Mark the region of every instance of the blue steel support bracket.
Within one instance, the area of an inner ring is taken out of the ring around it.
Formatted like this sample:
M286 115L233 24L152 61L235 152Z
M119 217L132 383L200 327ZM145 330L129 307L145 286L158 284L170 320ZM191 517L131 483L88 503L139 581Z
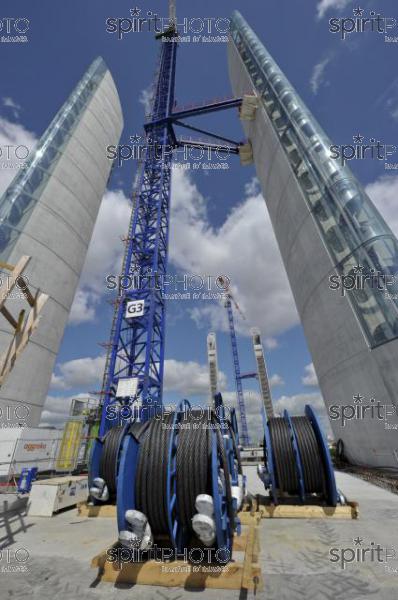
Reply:
M335 507L337 504L339 495L337 489L334 470L328 446L321 427L320 423L316 414L310 405L305 405L305 414L310 421L317 439L318 444L326 474L327 500L328 504Z
M227 499L225 489L220 490L219 481L219 470L221 467L221 459L220 452L217 441L217 434L215 430L211 430L211 447L212 451L211 456L212 492L214 507L214 514L216 526L216 539L217 549L222 560L229 561L232 555L233 527L228 515Z
M264 408L263 410L264 437L264 453L265 465L270 481L270 494L273 500L274 504L278 504L277 484L276 477L273 455L273 450L271 442L271 438L267 419L266 418Z
M123 440L121 454L117 484L117 517L118 531L129 530L129 523L126 521L125 516L127 510L136 508L135 499L135 481L138 458L139 447L139 443L133 433L128 431Z
M178 552L182 552L187 545L188 541L178 518L177 483L177 453L179 429L179 425L184 416L186 409L190 410L191 406L188 400L184 399L179 404L174 414L169 442L167 461L166 490L166 499L169 535L171 544Z

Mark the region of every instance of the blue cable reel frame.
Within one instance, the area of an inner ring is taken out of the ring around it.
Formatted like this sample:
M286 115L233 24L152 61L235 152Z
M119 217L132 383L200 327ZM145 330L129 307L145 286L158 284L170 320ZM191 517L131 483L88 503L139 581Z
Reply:
M292 444L293 452L295 456L295 465L296 471L299 487L299 495L300 499L304 504L306 494L305 489L304 480L303 469L300 452L298 446L297 437L289 414L286 409L283 414L283 417L287 424L289 428L290 433L290 437Z
M167 463L166 490L166 497L167 515L170 540L172 545L178 552L182 552L187 543L182 526L179 521L178 516L177 483L177 458L178 438L180 429L179 425L185 413L185 409L191 410L191 405L188 400L184 399L180 403L174 414L171 433L169 443Z
M235 437L236 443L239 446L240 441L239 436L239 430L235 407L230 409L231 423L232 429L234 433Z
M117 523L119 532L129 529L129 524L126 519L125 516L127 510L136 508L135 491L135 482L138 459L139 447L139 440L129 428L123 440L117 483Z
M94 441L89 462L90 467L88 472L89 484L89 489L92 487L94 479L99 478L101 474L100 470L102 453L106 434L101 437L97 437ZM118 476L120 468L120 464L122 459L122 451L124 444L124 440L129 427L131 423L124 424L124 431L121 436L116 455L116 462L115 469L116 479L115 486L118 490ZM101 501L94 498L93 500L95 505L102 505Z
M238 470L237 466L238 458L230 432L229 425L221 393L216 393L214 400L216 416L219 420L223 437L225 451L229 468L231 481L231 485L237 486L239 484L238 475ZM232 431L234 432L236 445L238 443L236 438L237 434L238 428L235 408L230 409Z
M277 483L276 478L276 474L273 456L273 451L267 417L266 416L264 407L262 407L262 414L264 429L264 460L266 468L268 479L268 484L265 484L268 489L269 487L270 494L274 503L274 504L278 505Z
M232 547L234 532L234 523L231 519L228 509L228 500L226 490L227 481L226 480L228 473L224 475L223 489L220 491L219 480L219 473L220 469L224 470L222 456L222 452L217 440L217 431L211 430L211 464L212 486L212 494L214 506L214 515L216 526L216 533L217 555L223 561L228 562L232 556ZM234 504L237 501L233 500Z
M330 506L337 506L339 496L336 484L334 470L328 446L318 418L316 414L310 405L305 405L305 414L311 423L317 440L319 449L321 453L322 462L325 470L326 478L327 501Z

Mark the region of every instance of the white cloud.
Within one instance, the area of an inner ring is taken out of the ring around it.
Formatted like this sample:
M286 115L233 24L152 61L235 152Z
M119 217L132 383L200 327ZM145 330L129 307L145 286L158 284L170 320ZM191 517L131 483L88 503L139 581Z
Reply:
M72 307L69 322L75 324L95 320L95 309L101 297L107 293L106 282L106 275L119 275L120 273L125 246L122 242L121 237L127 234L131 211L131 203L121 191L107 191L104 196L101 205L78 288Z
M207 397L209 394L209 371L207 365L202 365L196 362L192 361L183 362L172 359L167 359L165 363L164 391L169 392L173 391L181 393L185 395L196 395L203 394ZM222 392L226 387L226 375L221 371L219 371L219 388Z
M216 229L211 226L207 216L206 201L185 171L177 169L173 171L171 229L173 241L170 248L170 259L176 267L187 273L216 276L222 274L230 278L232 290L246 318L245 322L236 314L236 328L239 333L250 335L250 326L258 326L265 336L272 336L287 330L298 323L298 316L264 200L254 183L247 187L244 201L232 210L220 228ZM191 315L199 327L210 327L215 330L228 331L225 307L212 301L193 309Z
M317 386L319 385L315 370L313 363L307 364L304 369L305 373L303 377L302 378L302 382L304 385L313 386Z
M144 107L145 115L149 115L151 113L153 94L152 87L148 87L148 88L141 90L139 97L139 103L143 105Z
M376 206L396 236L398 236L398 205L397 201L398 195L398 176L394 175L383 175L373 183L367 185L365 189Z
M53 375L51 383L52 388L55 389L88 388L88 387L99 383L102 379L105 363L105 356L99 356L94 358L89 357L76 359L58 364Z
M83 399L87 398L87 394L78 394L71 396L53 396L49 395L46 400L41 416L40 426L52 426L58 428L62 428L70 415L72 400L81 398Z
M272 337L268 337L263 340L263 344L266 349L271 350L277 348L279 345L277 339Z
M273 374L269 379L269 384L271 387L275 387L284 385L285 383L285 382L281 376L277 374Z
M16 175L21 167L26 162L25 155L33 149L37 142L37 139L33 133L27 130L21 125L16 123L12 123L4 118L0 117L0 195L4 192Z
M77 324L85 322L91 322L95 320L95 308L99 301L98 295L78 288L71 309L69 317L69 324Z
M164 392L179 392L188 395L198 395L202 394L207 397L209 393L209 373L207 365L202 365L194 361L178 361L174 359L166 359L164 367ZM105 363L105 355L92 358L88 357L76 359L62 363L57 364L52 379L51 385L52 389L65 390L79 387L83 391L89 387L97 384L102 381ZM227 382L226 375L219 370L219 384L220 390L225 390Z
M327 83L325 79L325 72L326 68L333 58L333 54L329 54L329 55L319 62L314 66L310 81L311 91L316 95L321 85Z
M10 109L14 117L14 118L18 118L21 110L23 108L10 97L4 97L2 98L3 106Z
M346 7L349 3L354 0L321 0L317 6L317 19L321 19L325 16L326 12L332 9L341 10Z

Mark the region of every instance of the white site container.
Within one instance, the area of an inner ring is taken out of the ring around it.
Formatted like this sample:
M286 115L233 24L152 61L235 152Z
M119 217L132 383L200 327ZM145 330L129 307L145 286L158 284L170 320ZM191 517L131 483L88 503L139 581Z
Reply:
M39 428L0 428L0 478L4 479L12 475L19 475L23 468L37 467L39 472L54 471L62 434L62 430Z
M28 507L28 514L31 516L38 516L49 517L59 510L76 505L77 503L86 501L88 496L88 476L66 476L36 481L33 483L29 498Z

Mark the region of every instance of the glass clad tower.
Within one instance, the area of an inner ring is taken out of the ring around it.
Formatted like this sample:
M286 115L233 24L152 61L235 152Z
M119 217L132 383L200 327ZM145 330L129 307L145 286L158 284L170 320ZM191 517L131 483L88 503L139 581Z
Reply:
M43 134L24 168L20 170L0 199L0 262L15 265L24 254L31 257L26 273L32 294L39 289L50 296L40 316L39 324L27 346L18 358L13 369L0 389L0 418L18 421L18 415L28 415L23 421L33 427L39 424L53 369L78 284L102 198L106 188L112 165L106 155L106 147L118 143L123 125L121 106L113 79L103 60L99 57L91 65ZM12 330L3 317L0 322L0 353L4 353L10 343ZM13 299L9 308L15 316L26 306L22 300Z
M97 89L107 71L107 67L101 58L97 58L91 65L71 95L59 111L43 134L26 165L19 172L0 199L0 261L7 262L13 247L30 215L40 198L41 194L53 172L55 166L60 158L65 147L72 135L88 103Z
M336 438L343 440L347 456L354 462L372 465L398 467L398 442L395 430L386 428L386 420L378 417L384 409L364 411L343 426L341 414L351 415L353 411L342 407L356 404L352 397L360 393L363 404L389 406L389 425L397 423L398 378L395 373L398 360L398 304L370 278L379 274L389 277L398 272L398 244L394 235L349 169L331 157L331 142L258 38L240 14L235 12L232 19L229 49L230 76L235 95L254 94L261 100L254 122L245 122L246 133L252 144L255 164L281 253L314 362L324 399L332 417L331 422ZM350 291L344 297L331 288L330 276L337 275L350 275L358 281L358 275L363 275L364 285ZM387 290L393 298L397 288L389 285Z

